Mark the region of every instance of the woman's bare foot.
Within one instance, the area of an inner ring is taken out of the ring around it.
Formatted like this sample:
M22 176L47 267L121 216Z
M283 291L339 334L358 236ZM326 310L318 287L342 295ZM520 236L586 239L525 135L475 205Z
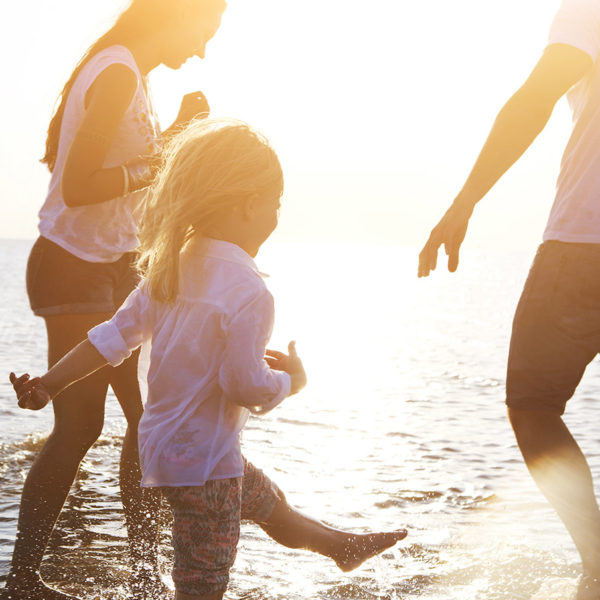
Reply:
M78 597L63 593L53 588L48 587L44 582L40 581L26 585L19 585L15 583L11 584L9 577L9 581L4 589L0 591L0 600L80 600Z
M140 574L134 575L131 580L131 584L132 600L171 600L174 596L174 592L169 589L159 576L153 573L151 576L140 576Z
M407 536L407 531L403 529L393 532L383 532L367 534L347 534L345 540L341 540L341 547L330 555L340 569L344 572L348 572L357 568L365 561L391 547Z

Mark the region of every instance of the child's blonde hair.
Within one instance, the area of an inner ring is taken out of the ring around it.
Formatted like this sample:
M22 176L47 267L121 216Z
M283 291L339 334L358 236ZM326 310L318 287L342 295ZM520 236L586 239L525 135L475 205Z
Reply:
M261 197L281 196L283 189L283 174L277 156L267 140L260 134L241 121L218 119L196 120L173 139L164 152L163 165L149 193L139 233L140 242L138 267L145 280L150 297L162 302L173 302L179 292L179 254L194 234L203 234L215 221L223 210L239 205L242 201L255 194Z

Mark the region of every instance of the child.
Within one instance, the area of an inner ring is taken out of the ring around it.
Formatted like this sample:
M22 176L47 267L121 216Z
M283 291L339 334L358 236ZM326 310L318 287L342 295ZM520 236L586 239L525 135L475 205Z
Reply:
M263 414L303 388L307 378L292 341L287 354L265 350L273 326L273 301L252 259L276 226L284 180L277 156L264 138L244 124L235 121L209 120L193 124L173 141L165 156L165 163L148 201L140 233L140 266L144 279L111 320L91 329L87 338L41 378L10 375L22 408L40 409L64 388L107 364L117 365L145 342L151 342L147 403L139 426L139 445L143 487L161 487L173 511L174 578L177 600L222 598L234 560L242 516L258 522L273 538L290 547L304 547L332 557L343 570L349 570L406 536L406 531L358 535L332 529L293 510L275 484L242 457L238 437L250 413Z

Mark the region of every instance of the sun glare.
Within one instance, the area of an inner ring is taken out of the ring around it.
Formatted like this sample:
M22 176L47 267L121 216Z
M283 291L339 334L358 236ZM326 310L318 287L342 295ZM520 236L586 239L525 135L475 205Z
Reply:
M463 182L498 109L526 75L541 53L558 0L507 1L496 5L473 0L421 2L382 0L359 2L311 0L301 3L278 0L230 0L221 29L208 46L206 60L192 59L177 72L159 68L151 77L155 100L164 127L175 117L182 94L199 89L206 93L214 115L245 119L268 135L281 156L288 181L279 239L310 240L375 240L418 245ZM25 19L26 6L13 2L14 23L28 22L29 36L14 27L3 40L5 53L21 58L8 64L5 77L17 85L20 93L2 96L3 113L9 116L2 156L2 191L5 198L21 198L19 205L5 203L2 236L35 236L35 213L45 195L48 173L37 164L53 102L78 56L108 26L124 2L112 0L94 4L63 0L50 10L43 7ZM552 201L554 178L570 122L563 112L544 135L552 143L539 143L492 196L503 196L486 215L473 238L485 243L500 239L513 224L500 205L521 209L522 196L529 197L522 230L541 229L545 210Z

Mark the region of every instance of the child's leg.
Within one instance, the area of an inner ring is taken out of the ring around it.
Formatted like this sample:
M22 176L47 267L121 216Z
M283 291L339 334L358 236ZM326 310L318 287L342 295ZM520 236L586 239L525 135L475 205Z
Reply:
M172 537L174 553L173 578L175 584L177 600L197 599L210 600L221 600L229 581L229 571L235 559L240 530L242 479L209 480L204 486L162 488L163 494L167 500L173 513L173 528Z
M356 568L366 560L392 546L408 535L405 529L391 532L381 532L365 534L356 534L333 528L305 515L287 503L285 496L281 491L262 471L246 461L245 466L243 495L242 500L242 519L254 520L273 539L286 547L307 549L333 559L341 570L348 571Z

